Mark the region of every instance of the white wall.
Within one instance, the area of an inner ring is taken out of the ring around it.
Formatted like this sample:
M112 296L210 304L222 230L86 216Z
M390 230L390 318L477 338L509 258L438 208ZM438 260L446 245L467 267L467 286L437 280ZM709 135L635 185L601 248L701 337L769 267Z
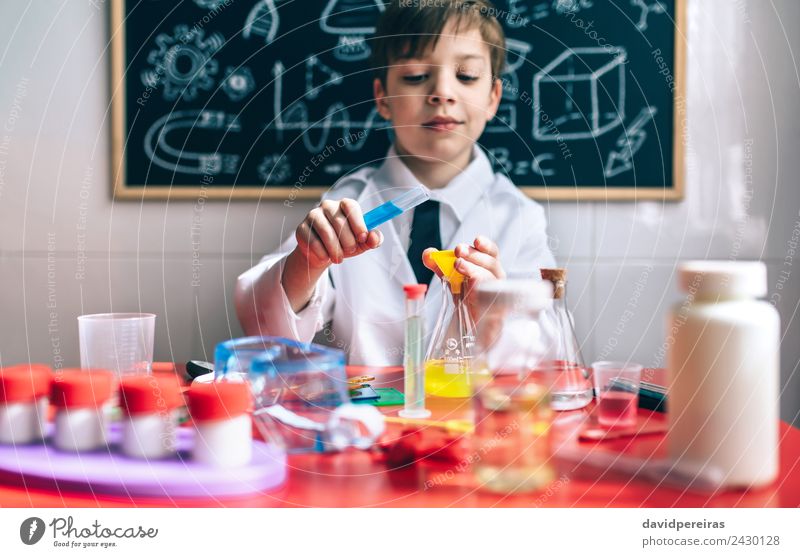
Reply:
M294 210L266 203L113 202L110 197L108 16L105 2L39 0L28 3L0 0L0 316L0 357L4 365L30 359L74 366L78 361L76 315L104 311L151 311L158 314L156 357L163 360L211 359L215 342L240 334L230 299L235 276L286 236L310 205L297 204ZM794 0L693 0L690 9L687 107L689 120L686 197L682 203L554 204L548 207L552 240L560 262L570 268L570 297L587 358L631 356L647 365L662 365L663 320L667 306L680 298L673 285L675 263L683 258L764 259L769 265L771 294L777 294L785 332L783 348L783 419L794 420L800 407L800 326L796 315L800 293L800 254L789 260L788 244L800 223L800 81L796 57L800 54L800 4ZM190 225L200 217L199 258L194 257ZM192 270L199 262L200 286L192 287Z

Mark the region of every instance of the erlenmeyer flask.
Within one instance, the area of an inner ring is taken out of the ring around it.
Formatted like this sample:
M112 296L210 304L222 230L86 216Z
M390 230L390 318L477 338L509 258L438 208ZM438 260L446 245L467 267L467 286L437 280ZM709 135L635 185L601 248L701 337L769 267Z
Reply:
M426 355L425 364L425 390L427 394L442 397L465 398L471 396L473 364L473 351L475 340L475 327L464 298L465 292L463 286L464 276L454 269L455 257L453 249L433 252L431 256L443 273L442 304Z
M552 380L551 399L551 407L555 410L573 410L585 407L593 399L593 392L588 370L583 359L576 336L572 317L568 309L566 295L567 273L566 269L541 269L541 278L553 284L554 291L551 307L544 311L542 317L543 326L548 328L552 339L550 351L541 364L542 368L551 373Z

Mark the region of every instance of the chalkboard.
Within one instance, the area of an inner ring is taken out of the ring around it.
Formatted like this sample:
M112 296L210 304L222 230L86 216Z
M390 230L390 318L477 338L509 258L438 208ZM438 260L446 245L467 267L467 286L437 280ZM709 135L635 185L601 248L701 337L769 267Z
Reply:
M119 198L177 198L216 197L293 199L317 197L341 176L365 165L379 165L391 141L391 126L375 112L368 56L375 22L385 5L379 0L118 0L112 4L114 193ZM504 93L498 113L479 140L494 165L531 197L541 199L680 199L682 195L682 140L684 125L684 0L496 0L496 16L507 33L507 63L502 78Z

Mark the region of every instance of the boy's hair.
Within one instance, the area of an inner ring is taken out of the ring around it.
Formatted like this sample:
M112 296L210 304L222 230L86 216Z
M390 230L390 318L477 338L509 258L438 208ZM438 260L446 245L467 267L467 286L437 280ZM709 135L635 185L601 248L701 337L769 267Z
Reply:
M493 84L503 71L505 62L505 37L503 29L495 16L497 10L489 0L392 0L380 17L376 27L376 33L371 42L373 50L371 58L371 63L375 77L379 78L384 86L388 68L394 61L419 57L430 47L434 49L446 24L452 20L455 24L455 32L477 28L480 32L483 40L489 48Z

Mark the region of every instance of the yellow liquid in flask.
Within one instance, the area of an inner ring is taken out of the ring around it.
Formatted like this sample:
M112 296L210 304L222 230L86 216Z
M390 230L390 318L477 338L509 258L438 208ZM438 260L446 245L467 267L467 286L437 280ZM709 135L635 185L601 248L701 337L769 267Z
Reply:
M454 362L446 362L442 360L427 360L425 364L425 391L427 395L455 398L465 398L471 396L470 361Z

